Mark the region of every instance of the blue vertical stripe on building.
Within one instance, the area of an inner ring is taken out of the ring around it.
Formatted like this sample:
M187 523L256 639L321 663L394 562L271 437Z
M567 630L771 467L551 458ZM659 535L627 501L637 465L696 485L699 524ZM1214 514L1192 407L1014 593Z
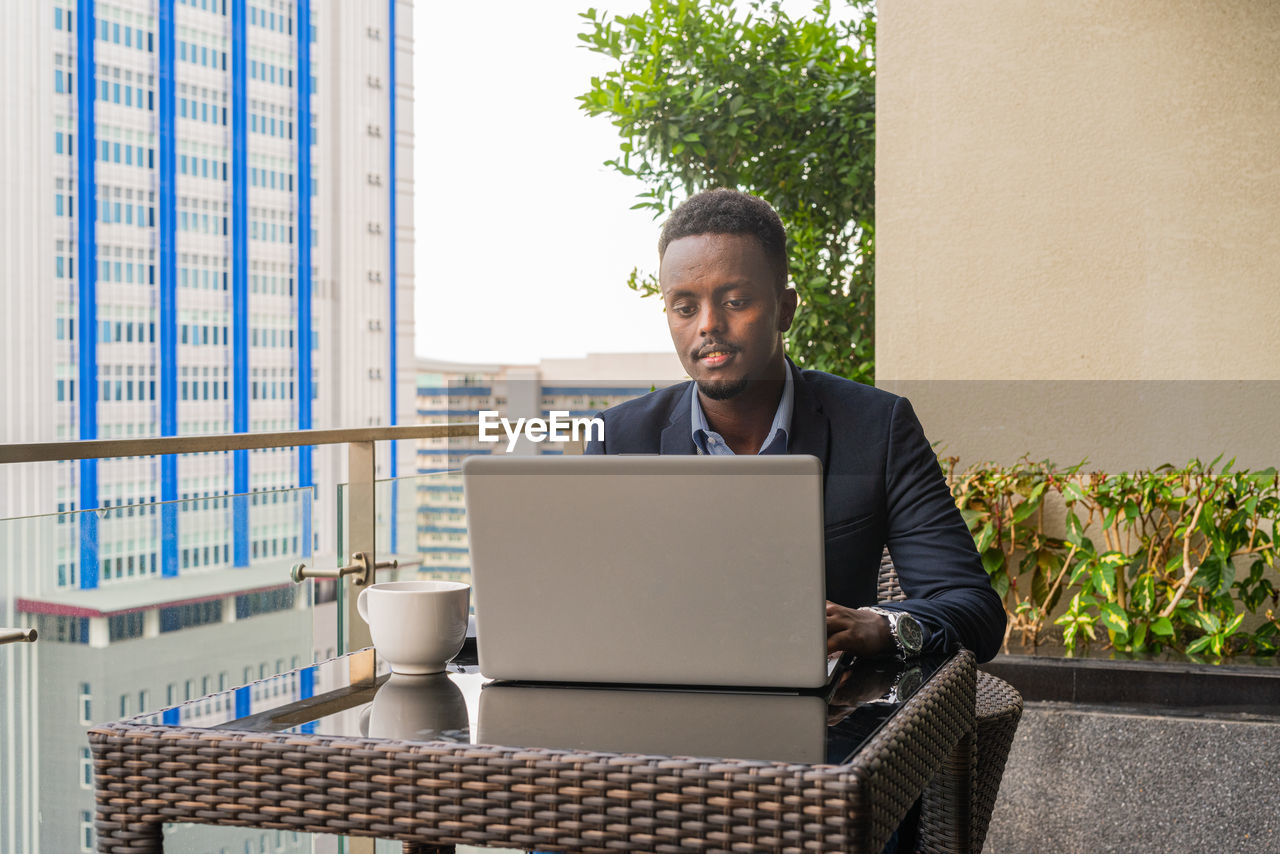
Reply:
M95 116L96 74L94 43L96 31L94 0L77 0L77 77L76 99L79 145L77 149L77 242L76 247L78 286L78 415L80 440L97 439L97 416L98 386L96 356L97 332L96 299L97 260L96 251L96 218L97 214L95 160L97 152ZM80 514L79 580L81 589L93 589L99 585L99 550L98 513L84 512ZM89 512L98 506L98 460L81 460L79 468L79 508Z
M231 114L232 126L232 145L231 266L232 294L233 432L242 433L249 431L249 417L248 232L248 167L247 64L247 25L245 0L232 0ZM249 566L249 502L246 494L249 490L249 451L233 451L233 528L233 562L236 567Z
M178 372L177 343L178 336L176 303L178 278L176 244L177 236L176 196L175 19L174 0L161 0L158 4L158 157L158 208L159 364L160 432L162 436L177 436ZM161 456L161 574L166 577L178 576L178 456L173 454Z
M251 686L244 686L239 688L235 689L234 695L235 701L235 712L237 719L246 717L251 714Z
M233 547L233 565L237 567L249 567L250 542L249 537L249 525L250 509L249 496L237 485L232 498ZM248 481L248 451L234 451L233 456L233 483L238 484Z
M310 666L302 669L299 673L299 699L307 699L315 695L315 679L317 666ZM302 724L299 728L301 732L312 734L316 732L316 721L310 721Z
M390 192L389 219L389 331L390 425L395 426L397 422L397 294L398 288L397 265L397 172L396 85L396 0L388 0L389 60L389 139L389 188ZM398 552L398 485L393 482L391 491L390 548L393 553ZM392 440L390 450L390 477L397 478L397 442Z
M167 726L173 726L180 724L180 709L177 707L172 707L162 711L162 723Z
M296 16L296 70L295 75L297 100L296 119L297 171L296 191L297 205L297 264L296 279L297 297L296 374L295 391L298 403L298 430L308 430L313 428L312 415L313 392L312 385L312 250L311 73L310 50L311 41L310 0L298 0ZM306 489L313 486L313 447L304 445L298 448L299 486ZM302 555L309 556L312 550L311 513L305 512L302 521Z

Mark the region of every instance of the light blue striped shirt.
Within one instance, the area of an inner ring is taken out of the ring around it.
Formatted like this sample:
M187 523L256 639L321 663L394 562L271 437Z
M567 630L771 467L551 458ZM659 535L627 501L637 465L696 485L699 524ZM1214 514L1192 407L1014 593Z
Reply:
M787 454L789 434L794 406L794 382L789 364L785 373L783 392L768 433L768 438L757 454ZM733 451L720 434L710 429L700 402L696 388L692 396L691 415L691 425L693 440L700 455L735 455Z

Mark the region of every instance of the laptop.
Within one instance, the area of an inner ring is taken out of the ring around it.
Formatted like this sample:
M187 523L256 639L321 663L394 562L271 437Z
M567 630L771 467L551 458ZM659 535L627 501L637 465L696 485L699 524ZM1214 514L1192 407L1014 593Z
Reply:
M470 540L479 668L486 677L499 680L766 689L819 690L828 686L839 668L826 652L821 462L812 456L719 456L618 456L468 457L462 464Z

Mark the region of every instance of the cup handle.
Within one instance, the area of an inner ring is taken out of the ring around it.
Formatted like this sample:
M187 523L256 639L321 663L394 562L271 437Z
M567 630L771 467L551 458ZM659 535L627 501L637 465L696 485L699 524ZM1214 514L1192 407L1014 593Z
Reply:
M367 624L369 620L367 609L366 597L370 588L366 587L360 593L357 599L357 610L360 616Z

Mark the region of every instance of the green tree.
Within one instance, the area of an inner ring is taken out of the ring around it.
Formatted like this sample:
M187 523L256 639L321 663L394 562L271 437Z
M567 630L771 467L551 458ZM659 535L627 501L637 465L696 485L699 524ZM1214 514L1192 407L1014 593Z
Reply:
M591 9L582 14L587 29L578 36L592 50L617 63L578 98L587 114L610 116L622 139L620 157L605 164L646 184L636 208L652 209L657 219L697 190L732 186L763 197L777 209L789 232L791 281L803 303L786 345L795 362L870 383L874 377L874 17L866 3L852 0L842 14L833 13L829 0L816 2L807 17L791 18L774 3L727 0L653 0L642 14L611 17ZM657 292L656 277L634 270L629 285L647 296Z

